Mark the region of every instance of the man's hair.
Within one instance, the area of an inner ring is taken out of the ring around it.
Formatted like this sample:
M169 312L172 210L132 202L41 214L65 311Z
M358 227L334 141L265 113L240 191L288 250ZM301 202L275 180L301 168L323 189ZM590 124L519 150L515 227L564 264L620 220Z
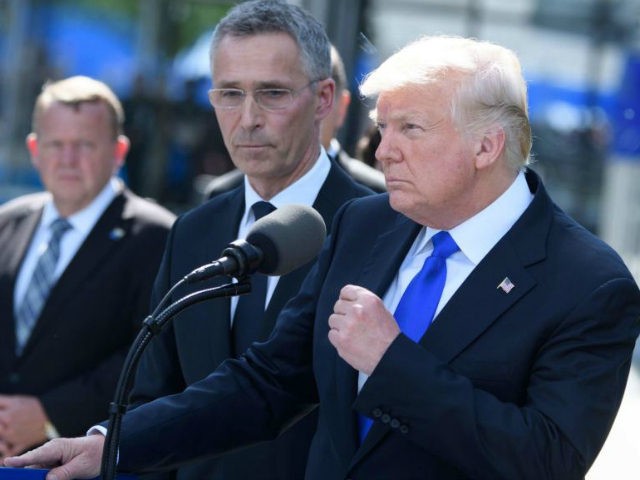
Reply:
M517 169L528 163L531 147L531 132L527 110L527 89L520 64L515 53L504 47L488 42L450 36L426 36L412 42L390 57L366 77L359 90L364 96L371 97L407 86L426 86L434 84L447 84L455 86L451 104L451 117L457 126L467 135L482 134L497 123L504 129L506 140L505 154L508 164Z
M289 35L296 43L299 49L303 68L311 81L329 78L331 74L330 53L330 43L326 33L321 23L311 15L300 7L276 0L255 0L241 3L230 10L227 14L217 25L214 31L210 48L210 57L214 54L222 39L227 36L242 37L268 33L284 33Z
M76 108L85 103L102 103L106 105L111 116L113 135L114 140L119 135L123 133L124 115L122 104L116 95L105 83L86 76L73 76L62 80L46 82L36 100L32 117L32 131L37 132L39 118L52 104L59 103Z

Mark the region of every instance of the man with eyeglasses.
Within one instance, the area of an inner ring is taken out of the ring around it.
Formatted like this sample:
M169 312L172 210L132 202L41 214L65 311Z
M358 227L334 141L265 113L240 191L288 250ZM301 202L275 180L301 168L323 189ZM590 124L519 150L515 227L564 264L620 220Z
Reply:
M335 83L334 101L330 112L322 121L320 127L320 140L329 157L359 183L379 193L386 191L384 176L382 172L357 159L350 157L335 137L337 133L344 123L351 100L351 94L349 90L343 61L337 49L332 44L331 51L331 76ZM234 188L243 182L244 177L240 169L234 169L212 179L204 189L204 198L209 199ZM221 104L237 101L229 98L242 93L222 89L211 91L210 96L211 102ZM282 93L266 90L270 96L282 95ZM218 98L222 96L227 98Z
M245 175L242 185L181 216L171 234L155 286L152 302L156 304L173 284L193 269L217 256L229 242L246 234L257 214L252 206L266 200L275 208L292 203L311 205L321 213L329 228L335 211L347 200L372 193L358 185L339 167L332 165L319 143L320 122L329 112L333 103L334 82L330 77L330 44L321 24L299 7L272 1L250 1L236 6L219 23L211 41L213 87L208 94L234 165ZM179 392L210 373L227 358L240 356L252 340L265 340L269 335L281 308L297 291L311 265L309 264L279 278L270 276L260 290L257 277L252 278L252 292L239 299L216 299L192 306L177 317L150 345L141 362L131 398L134 407L160 397ZM168 475L183 479L299 479L304 477L308 449L318 416L311 414L283 433L278 439L220 457L191 463ZM253 300L261 305L260 312L252 316L250 307L244 307ZM187 293L181 289L175 293L174 300Z

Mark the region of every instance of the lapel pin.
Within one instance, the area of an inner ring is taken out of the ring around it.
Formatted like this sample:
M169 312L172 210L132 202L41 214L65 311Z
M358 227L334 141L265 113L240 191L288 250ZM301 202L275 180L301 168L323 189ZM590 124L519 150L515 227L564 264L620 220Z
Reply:
M515 286L508 277L505 277L500 284L499 284L497 288L502 290L506 293L508 294Z
M111 230L109 234L109 238L112 240L119 240L125 236L125 230L119 227L116 227Z

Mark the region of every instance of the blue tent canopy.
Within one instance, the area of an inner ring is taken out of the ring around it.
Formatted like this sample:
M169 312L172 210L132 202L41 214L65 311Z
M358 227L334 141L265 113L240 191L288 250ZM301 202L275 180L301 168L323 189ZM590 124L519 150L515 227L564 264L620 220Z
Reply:
M35 34L40 41L50 67L62 76L83 75L94 77L106 82L120 95L125 95L130 91L136 70L135 57L135 26L132 20L103 10L60 6L44 6L35 12L36 25Z

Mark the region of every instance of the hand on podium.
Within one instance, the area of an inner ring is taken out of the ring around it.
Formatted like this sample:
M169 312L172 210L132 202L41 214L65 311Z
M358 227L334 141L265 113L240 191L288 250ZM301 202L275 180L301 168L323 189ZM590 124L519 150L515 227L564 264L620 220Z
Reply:
M8 467L20 468L24 467L35 468L44 468L51 469L46 476L46 480L62 480L89 479L97 477L100 472L102 454L105 437L99 433L83 437L73 438L62 438L54 439L35 449L18 456L4 459L4 465Z

